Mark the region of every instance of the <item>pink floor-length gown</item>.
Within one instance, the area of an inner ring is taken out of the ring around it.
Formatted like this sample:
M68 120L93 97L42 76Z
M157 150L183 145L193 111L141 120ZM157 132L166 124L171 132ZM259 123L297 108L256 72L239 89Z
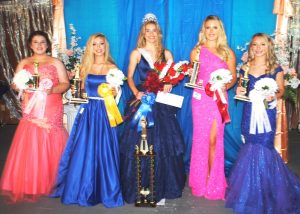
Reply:
M192 190L192 194L196 196L204 196L205 198L215 200L220 199L224 199L226 186L227 186L224 171L224 141L223 137L224 133L224 125L222 122L221 116L216 104L212 97L207 96L204 90L194 89L192 101L193 131L192 147L189 180L189 185ZM203 87L208 83L211 73L216 70L222 68L227 68L227 64L217 56L210 52L206 47L202 46L200 54L200 71L198 75L198 80L203 80ZM215 156L209 178L208 176L208 167L210 136L210 130L214 119L216 119L217 125L217 137L216 141Z
M62 117L63 113L62 98L61 94L51 94L46 97L46 105L43 119L37 119L31 112L28 114L24 113L24 108L34 93L24 93L22 105L23 114L16 131L9 151L0 182L0 188L1 194L8 196L11 202L15 202L25 200L35 200L42 195L47 195L51 192L56 176L58 164L66 143L68 136L67 132L63 126ZM55 87L59 82L57 71L55 65L46 64L39 67L40 80L44 78L50 79ZM33 73L33 65L25 65L24 69Z

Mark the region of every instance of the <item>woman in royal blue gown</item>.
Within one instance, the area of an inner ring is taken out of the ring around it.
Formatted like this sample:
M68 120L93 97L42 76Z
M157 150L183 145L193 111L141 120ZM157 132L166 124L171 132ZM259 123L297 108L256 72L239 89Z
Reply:
M155 169L155 199L160 202L160 206L164 204L164 199L172 199L181 197L185 182L185 175L183 158L184 150L184 145L183 138L179 124L176 117L177 108L172 106L159 103L154 103L152 107L154 126L147 128L147 140L149 145L153 145L156 154L154 167ZM147 75L154 67L154 62L173 60L172 54L167 50L163 49L162 44L162 35L155 15L151 14L147 14L144 18L142 27L139 35L137 49L133 50L130 57L130 61L128 69L128 83L133 94L135 100L140 100L145 94L145 88L142 87L142 82L146 79ZM121 157L121 173L122 191L125 201L132 204L136 198L137 189L136 176L136 164L134 156L135 146L140 146L141 137L141 133L137 131L137 127L130 124L132 118L129 116L126 121L120 147ZM149 170L147 160L142 163L142 186L145 187L149 186ZM164 85L164 92L171 92L172 86L170 85ZM129 108L124 112L127 116L134 112L133 108ZM139 77L139 81L134 82L133 77L136 72Z
M110 69L116 68L109 54L109 44L104 34L96 33L89 38L83 58L81 72L85 81L85 89L89 99L88 103L81 105L77 115L65 150L60 163L56 185L52 197L60 197L63 204L78 204L82 206L92 206L101 203L106 207L118 207L124 204L120 185L119 162L119 147L117 137L116 128L111 128L103 98L99 96L97 90L99 85L106 82L106 75Z
M300 213L300 178L288 169L274 147L274 139L276 128L276 98L280 98L284 94L283 73L282 68L275 63L274 45L272 40L267 34L259 33L253 36L249 46L248 57L248 63L243 66L240 72L241 77L249 76L249 82L248 89L250 101L245 103L242 124L242 132L245 142L240 151L238 157L230 175L229 179L225 206L233 209L235 213L252 214L293 214ZM275 96L269 96L265 99L269 102L266 111L262 99L258 102L259 96L255 95L255 85L258 81L267 80L264 78L271 78L275 80L278 86L278 90ZM255 114L262 109L265 111L266 119L262 125L263 117L256 119ZM236 91L239 96L246 93L245 88L239 86ZM253 107L260 101L263 107L259 109ZM257 125L264 128L260 131L255 125ZM269 129L267 124L270 124Z

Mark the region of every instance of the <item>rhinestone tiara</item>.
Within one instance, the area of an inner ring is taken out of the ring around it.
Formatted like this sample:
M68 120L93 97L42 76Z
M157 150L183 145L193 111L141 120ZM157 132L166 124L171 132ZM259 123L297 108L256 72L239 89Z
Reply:
M143 24L150 21L157 23L158 23L158 21L156 17L153 13L149 13L145 14L145 15L142 21Z

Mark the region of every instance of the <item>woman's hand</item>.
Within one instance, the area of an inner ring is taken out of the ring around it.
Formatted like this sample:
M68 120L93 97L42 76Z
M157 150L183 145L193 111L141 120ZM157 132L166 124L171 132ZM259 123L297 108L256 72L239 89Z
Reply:
M165 84L163 88L163 92L168 93L170 93L172 89L172 85L170 84Z
M138 91L135 95L136 99L141 100L142 96L144 96L144 92L142 92Z
M13 83L9 86L15 91L19 91L19 90L16 85L17 84Z
M270 102L274 100L275 98L275 96L268 96L267 98L266 96L266 101Z
M49 88L51 89L47 89L44 91L48 94L46 95L49 95L53 93L53 87Z
M245 95L246 93L246 89L244 87L240 86L239 85L236 89L236 94L239 95Z
M117 87L113 87L111 88L112 94L115 98L116 97L118 93L117 89L115 88Z

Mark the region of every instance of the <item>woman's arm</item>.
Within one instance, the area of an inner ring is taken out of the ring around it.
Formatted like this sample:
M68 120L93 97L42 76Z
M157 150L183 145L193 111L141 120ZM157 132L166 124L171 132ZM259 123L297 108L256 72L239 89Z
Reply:
M70 85L69 80L65 67L61 61L55 58L53 58L53 63L57 70L59 82L60 83L56 86L52 87L52 88L47 90L48 95L49 94L54 93L59 93L57 94L63 93L68 89Z
M141 99L144 93L143 92L139 92L139 90L137 89L133 79L133 76L137 65L140 59L141 55L138 51L139 50L135 50L137 49L133 50L130 56L130 61L128 67L128 71L127 78L128 84L132 92L137 99Z
M276 94L277 99L281 98L283 96L285 88L284 87L284 72L278 72L276 76L276 80L278 87L278 92Z
M169 50L165 50L164 53L166 61L172 61L173 63L173 58L172 54ZM172 84L164 84L163 91L167 93L171 92L172 88Z
M236 71L236 58L234 53L230 48L229 50L229 56L227 61L228 69L230 70L232 77L232 79L230 83L226 84L226 90L227 90L234 86L236 82L237 78Z

